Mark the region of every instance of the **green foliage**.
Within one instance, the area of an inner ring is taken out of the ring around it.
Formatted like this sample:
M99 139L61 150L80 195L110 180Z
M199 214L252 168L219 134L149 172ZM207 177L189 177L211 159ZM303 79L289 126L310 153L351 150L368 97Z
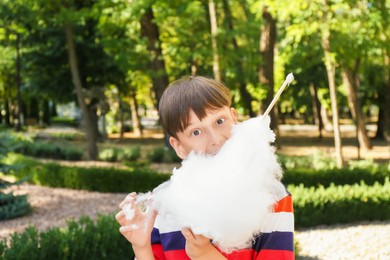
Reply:
M71 160L73 161L82 159L83 152L79 149L65 146L61 145L57 145L50 142L35 142L33 143L26 143L14 150L17 152L36 157L56 159Z
M128 242L118 231L119 226L112 215L104 216L100 215L95 222L86 216L77 221L70 221L65 228L52 228L44 232L39 232L33 227L29 227L22 234L13 233L11 240L9 248L4 241L0 243L0 259L23 259L35 260L42 259L91 259L128 259L134 257L131 247Z
M17 217L22 216L30 212L31 208L27 200L27 195L15 195L11 192L6 193L2 190L10 186L18 185L20 182L15 183L11 183L2 179L0 174L0 220L12 219ZM10 150L18 146L15 144L20 140L26 140L20 135L13 135L7 132L9 134L3 135L4 132L0 132L0 173L7 173L11 170L17 168L13 165L2 162L3 156L7 155Z
M35 184L52 187L60 187L105 192L127 192L131 191L144 192L152 189L171 177L165 174L159 174L147 168L137 168L126 170L111 168L94 168L66 167L54 163L46 164L38 163L20 156L16 156L12 159L25 166L11 172L18 178L30 177L30 182Z
M73 118L63 117L53 117L52 119L51 117L51 122L53 125L68 126L72 127L76 127L80 124ZM66 135L68 135L67 133Z
M151 161L152 162L158 163L163 162L164 157L166 152L166 148L164 147L157 147L150 151L147 155L147 159Z
M307 168L285 169L283 178L282 182L287 185L291 184L296 185L302 185L306 187L316 186L323 186L328 187L332 183L336 185L341 185L359 183L362 179L367 184L371 185L377 182L384 184L385 178L389 176L389 172L388 166L384 165L376 167L368 168L353 168L331 169L316 170L314 169Z
M366 185L363 181L359 184L349 185L341 185L337 186L333 184L327 188L323 186L306 188L302 185L298 186L289 185L288 189L292 194L294 202L295 222L297 227L305 227L319 225L323 224L327 225L339 223L347 223L365 220L369 221L376 220L390 220L390 182L388 177L384 184L375 183L373 186Z
M284 169L305 168L309 168L319 170L329 169L333 169L336 168L336 163L335 159L328 156L321 152L314 152L312 155L308 156L290 156L278 155L278 160L281 165Z
M99 158L104 161L114 162L119 161L134 161L138 160L141 156L141 150L139 146L135 146L137 147L127 148L122 149L120 148L107 148L99 152Z
M31 208L27 200L27 195L15 195L12 193L4 193L0 191L0 221L3 220L10 219L25 215L31 211Z
M181 160L173 149L169 149L165 147L156 147L147 154L147 159L152 162L156 163L160 163L164 162L167 163L176 162L180 162Z

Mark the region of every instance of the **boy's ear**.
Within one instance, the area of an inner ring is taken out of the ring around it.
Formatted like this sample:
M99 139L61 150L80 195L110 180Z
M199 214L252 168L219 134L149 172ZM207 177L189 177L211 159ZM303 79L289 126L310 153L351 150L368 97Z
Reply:
M237 123L238 121L238 115L236 110L234 109L236 108L231 107L230 109L232 117L233 117L234 123Z
M171 146L172 146L179 158L184 159L185 157L186 156L184 151L181 145L179 140L171 136L170 138L169 136L169 142Z

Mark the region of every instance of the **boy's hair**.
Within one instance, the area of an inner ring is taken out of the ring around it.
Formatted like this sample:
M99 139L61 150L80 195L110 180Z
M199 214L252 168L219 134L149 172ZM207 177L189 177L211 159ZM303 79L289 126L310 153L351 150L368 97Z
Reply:
M171 83L164 92L159 103L159 111L161 123L165 131L171 136L177 138L177 133L184 131L189 124L189 114L191 109L201 121L206 115L208 110L218 109L226 106L230 107L231 103L231 95L229 89L222 83L212 79L200 76L186 76Z

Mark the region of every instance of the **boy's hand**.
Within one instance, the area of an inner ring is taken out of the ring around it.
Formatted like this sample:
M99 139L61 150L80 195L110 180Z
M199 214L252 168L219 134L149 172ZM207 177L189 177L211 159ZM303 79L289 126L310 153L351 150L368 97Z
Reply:
M121 210L117 213L115 217L118 222L121 226L119 230L122 235L132 244L134 251L147 251L151 250L151 234L157 213L155 211L149 216L140 210L135 203L137 195L136 193L131 193L121 202L119 206ZM131 219L127 219L124 211L124 207L129 205L129 203L134 211L134 215Z
M211 244L210 239L202 235L194 235L190 228L183 228L182 233L186 240L186 244L185 249L187 254L192 260L197 259L197 260L216 259L214 260L221 259L227 259Z

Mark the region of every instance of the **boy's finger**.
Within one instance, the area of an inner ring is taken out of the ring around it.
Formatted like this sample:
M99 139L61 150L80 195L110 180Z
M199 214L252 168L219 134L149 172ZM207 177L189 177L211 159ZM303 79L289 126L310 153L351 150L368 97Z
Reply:
M154 210L151 214L149 221L147 224L148 225L148 229L151 230L153 228L157 214L157 211Z
M192 243L195 239L195 238L192 232L189 228L185 227L181 230L181 231L183 235L187 241Z
M125 214L122 210L120 211L115 215L115 219L121 224L121 221L122 223L125 217Z
M135 197L133 196L128 195L119 205L119 209L120 208L122 209L126 204L130 203L135 200Z
M139 226L135 224L130 224L132 225L124 226L120 227L119 229L120 233L124 234L125 233L132 231L133 231L139 228Z

